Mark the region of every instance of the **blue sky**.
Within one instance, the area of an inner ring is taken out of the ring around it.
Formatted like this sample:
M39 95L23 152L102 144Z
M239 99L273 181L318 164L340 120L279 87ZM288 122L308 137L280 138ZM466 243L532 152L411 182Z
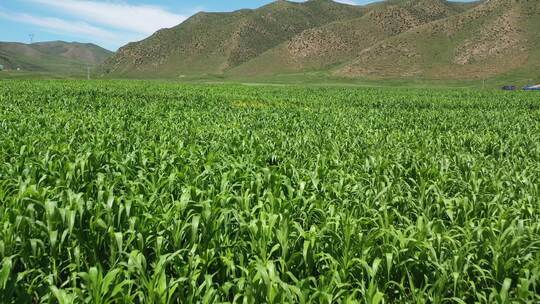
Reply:
M237 0L233 1L219 0L84 0L8 0L0 2L0 41L30 42L32 33L34 42L56 40L87 42L95 43L111 50L115 50L128 42L140 40L148 36L160 28L171 27L180 23L191 15L199 11L230 11L242 8L255 8L270 2L270 0ZM364 4L375 1L371 0L340 0L339 2L354 4Z

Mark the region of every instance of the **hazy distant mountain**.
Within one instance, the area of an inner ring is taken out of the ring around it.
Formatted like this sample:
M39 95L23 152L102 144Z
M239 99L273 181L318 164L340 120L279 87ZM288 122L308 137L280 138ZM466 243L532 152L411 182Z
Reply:
M177 77L181 75L196 75L219 74L236 76L285 74L312 71L324 71L329 74L346 77L393 78L414 77L437 78L473 78L494 76L506 73L527 73L540 67L539 29L540 25L540 0L488 0L471 3L450 2L443 0L390 0L364 6L351 6L327 0L312 0L301 3L278 1L254 10L242 10L230 13L199 13L174 28L161 30L145 40L124 46L102 66L106 74L123 77Z
M19 68L24 71L62 73L80 73L88 67L94 67L100 65L109 57L114 53L93 44L87 44L72 42L52 41L54 42L43 42L28 44L9 42L0 42L0 63L7 69L15 69Z

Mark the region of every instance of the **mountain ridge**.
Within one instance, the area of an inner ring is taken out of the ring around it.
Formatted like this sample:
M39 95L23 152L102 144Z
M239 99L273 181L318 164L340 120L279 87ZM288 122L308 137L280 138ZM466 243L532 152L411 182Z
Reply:
M390 0L359 6L336 3L330 0L312 0L300 3L279 0L255 9L245 9L227 13L198 13L173 28L160 30L146 39L126 45L104 63L102 70L107 77L175 78L187 75L219 75L233 77L315 72L319 71L336 77L399 78L415 77L438 78L467 78L492 77L514 71L528 72L527 65L537 66L540 58L530 44L536 45L540 39L534 29L539 6L527 0L487 0L470 3L460 3L441 0ZM511 55L512 61L504 58ZM509 10L505 15L502 8Z
M233 69L232 73L241 74L257 74L258 68L260 61L276 62L285 61L278 65L272 64L263 73L301 72L307 68L314 70L327 68L352 58L362 50L374 44L378 41L394 36L417 26L461 12L460 8L439 0L393 0L373 5L371 10L361 17L356 19L334 22L321 27L307 30L293 38L277 48L255 60L259 62L255 62ZM250 71L250 65L255 65L254 69Z
M464 13L421 26L414 31L408 32L378 43L370 48L363 50L363 54L343 67L334 71L334 75L354 77L391 77L462 78L471 79L493 77L532 66L540 66L540 58L530 44L533 40L537 44L540 39L530 24L535 20L526 17L528 12L533 12L540 17L540 3L523 0L489 0ZM387 65L390 60L392 66ZM426 58L432 59L426 62Z

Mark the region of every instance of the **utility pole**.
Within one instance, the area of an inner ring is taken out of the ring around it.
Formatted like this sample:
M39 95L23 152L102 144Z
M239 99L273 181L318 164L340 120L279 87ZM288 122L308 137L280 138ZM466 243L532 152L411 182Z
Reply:
M87 80L90 80L90 66L87 66Z
M36 34L29 34L30 42L30 44L33 44L34 39L35 35Z

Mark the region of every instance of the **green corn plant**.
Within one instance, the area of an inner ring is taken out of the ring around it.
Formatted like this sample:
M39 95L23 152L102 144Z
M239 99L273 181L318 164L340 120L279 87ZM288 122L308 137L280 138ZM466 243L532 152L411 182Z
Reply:
M105 81L85 82L60 80L52 81L8 81L0 84L0 303L484 303L540 303L540 107L536 95L464 89L363 88L218 85L136 81Z

